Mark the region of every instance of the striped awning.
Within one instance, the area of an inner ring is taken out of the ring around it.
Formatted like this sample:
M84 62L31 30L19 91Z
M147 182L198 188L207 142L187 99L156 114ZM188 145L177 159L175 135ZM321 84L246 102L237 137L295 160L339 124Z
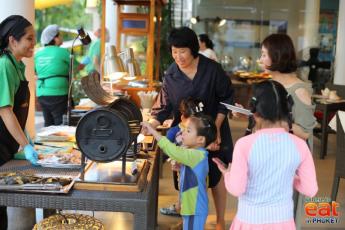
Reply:
M68 5L72 4L73 0L35 0L35 9L43 9L55 6L62 5Z

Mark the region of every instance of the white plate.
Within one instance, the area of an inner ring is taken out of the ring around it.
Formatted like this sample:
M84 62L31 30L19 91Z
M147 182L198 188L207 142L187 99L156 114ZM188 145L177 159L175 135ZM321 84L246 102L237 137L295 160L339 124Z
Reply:
M124 77L122 78L128 81L130 81L136 79L136 77Z
M251 115L253 114L250 111L250 110L235 106L231 105L226 103L220 102L222 104L229 110L243 114L248 116Z
M337 100L333 99L326 99L326 102L331 103L337 103L344 102L345 100L343 99L335 99Z
M312 98L321 99L326 99L329 97L322 95L316 94L311 96Z

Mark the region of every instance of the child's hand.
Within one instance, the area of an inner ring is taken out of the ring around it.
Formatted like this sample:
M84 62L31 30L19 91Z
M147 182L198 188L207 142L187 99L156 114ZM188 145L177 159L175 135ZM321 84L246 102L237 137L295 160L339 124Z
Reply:
M218 158L214 157L216 158L212 158L212 161L216 164L218 168L222 173L223 174L229 170L231 168L229 167L223 162Z
M145 135L147 135L152 134L152 130L154 130L154 129L149 122L144 121L140 124L142 125L142 130L141 132Z
M181 165L180 164L175 161L177 160L171 160L173 159L169 158L168 157L167 162L170 162L172 170L175 171L180 171L180 167Z
M172 162L171 167L174 172L175 171L180 171L180 169L181 165L175 161L174 165Z
M212 151L216 151L220 149L220 145L216 143L218 142L216 141L214 142L213 142L206 147L207 150Z

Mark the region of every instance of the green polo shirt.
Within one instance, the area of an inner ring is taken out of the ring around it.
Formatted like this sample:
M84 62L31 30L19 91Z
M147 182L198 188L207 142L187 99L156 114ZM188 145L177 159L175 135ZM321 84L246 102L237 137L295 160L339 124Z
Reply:
M69 57L70 53L67 49L56 46L46 46L37 51L34 58L35 64L35 70L38 77L36 86L36 90L37 96L59 96L68 94L68 78L63 76L69 76ZM78 63L76 62L73 64L77 65ZM58 77L51 77L56 76Z
M91 61L90 62L86 67L86 71L89 73L94 70L95 70L95 67L93 61L95 57L98 57L100 61L100 50L101 46L100 39L96 39L90 46L88 53L88 57L89 57Z
M18 90L20 85L20 81L25 80L25 66L23 62L21 61L17 61L12 54L10 54L14 62L15 66L13 65L11 61L7 55L4 54L0 56L0 107L10 106L14 106L14 99L15 95Z

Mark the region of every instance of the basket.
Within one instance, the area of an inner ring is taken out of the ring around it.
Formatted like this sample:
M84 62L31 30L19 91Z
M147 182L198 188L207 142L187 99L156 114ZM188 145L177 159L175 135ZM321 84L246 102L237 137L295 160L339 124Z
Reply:
M102 223L102 222L95 218L87 215L79 214L58 214L54 215L44 219L38 223L34 226L33 230L57 230L55 229L64 230L103 230L105 229Z

